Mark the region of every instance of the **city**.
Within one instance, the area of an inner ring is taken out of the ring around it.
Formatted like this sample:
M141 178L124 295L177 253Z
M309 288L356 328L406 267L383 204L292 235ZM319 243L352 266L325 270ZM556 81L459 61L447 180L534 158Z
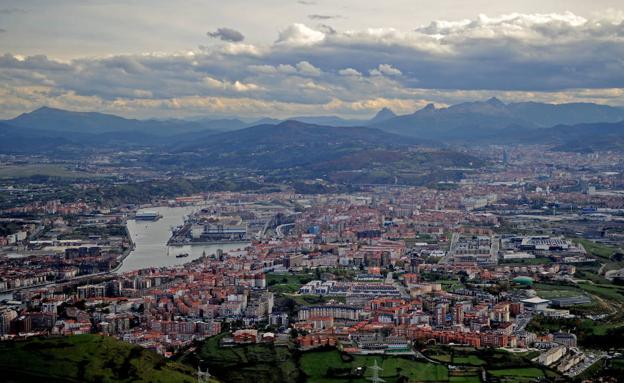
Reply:
M212 382L439 383L622 382L624 374L624 56L624 13L611 0L520 2L388 2L323 1L195 2L44 2L8 0L0 6L0 364L1 382Z
M3 219L3 227L17 232L2 237L4 252L0 287L4 295L0 329L5 339L50 335L105 334L171 357L216 336L220 347L267 343L303 351L334 348L350 355L400 355L434 360L437 373L450 376L481 375L479 357L466 364L446 360L449 350L496 348L525 357L526 368L539 376L550 373L573 378L615 354L601 345L606 334L620 326L623 300L618 285L624 269L624 199L617 196L624 181L618 169L623 157L611 154L606 164L587 159L594 154L532 159L532 148L522 148L488 158L488 165L458 182L435 188L386 185L364 187L355 193L301 194L288 190L270 193L212 192L155 201L139 210L128 205L111 208L88 202L35 202L3 210L3 216L26 214L30 219ZM220 222L188 227L189 239L206 235L207 226L222 234L183 244L170 243L184 227L165 227L166 236L145 244L140 238L178 209L193 222ZM147 262L127 271L123 267L142 246L160 246L171 265L156 267ZM222 236L234 230L244 230L243 236ZM482 373L505 374L505 368Z

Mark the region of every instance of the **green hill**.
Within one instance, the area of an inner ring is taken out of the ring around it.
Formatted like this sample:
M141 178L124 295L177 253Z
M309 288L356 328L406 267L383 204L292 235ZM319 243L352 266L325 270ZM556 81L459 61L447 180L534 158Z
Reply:
M94 335L78 335L69 337L35 338L24 341L14 341L0 342L0 369L3 382L22 382L43 381L51 383L64 382L196 382L192 368L168 360L154 352L122 342L113 338Z

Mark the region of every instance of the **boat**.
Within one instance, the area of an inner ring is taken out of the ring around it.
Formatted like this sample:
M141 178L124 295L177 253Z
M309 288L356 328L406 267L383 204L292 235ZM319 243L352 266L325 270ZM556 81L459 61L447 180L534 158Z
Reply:
M180 253L182 254L178 254L177 253L176 258L184 258L189 256L189 254L187 253Z
M163 217L156 211L145 211L141 212L137 212L135 215L135 220L138 221L158 221L158 220Z

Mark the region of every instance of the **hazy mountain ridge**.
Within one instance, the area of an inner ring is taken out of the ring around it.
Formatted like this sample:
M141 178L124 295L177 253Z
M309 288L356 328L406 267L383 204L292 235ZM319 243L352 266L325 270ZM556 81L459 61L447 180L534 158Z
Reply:
M366 127L337 127L308 124L297 121L288 121L275 125L260 125L231 132L208 136L191 142L178 142L176 149L164 155L156 155L147 161L153 165L172 168L200 168L204 167L227 168L242 168L260 171L285 179L329 179L342 184L400 184L421 185L450 180L459 180L463 175L463 171L448 171L443 169L450 167L480 167L483 162L475 157L450 150L430 149L431 143L427 143L429 149L420 149L424 140L397 135Z
M596 123L612 123L624 120L624 109L591 103L553 104L526 102L506 104L494 97L486 101L465 102L445 108L436 108L432 103L409 115L397 115L388 108L381 109L371 120L348 120L333 116L299 117L284 122L278 119L264 118L250 123L237 118L221 119L201 118L190 121L177 119L163 120L150 119L146 120L129 119L113 115L93 112L76 112L44 107L0 123L0 151L8 153L50 152L55 150L80 151L107 148L156 148L163 151L190 150L219 153L239 147L257 151L259 142L266 146L279 145L293 149L310 140L319 146L324 139L330 147L333 140L340 138L340 145L363 145L363 137L375 137L365 145L383 146L405 142L494 143L545 143L558 146L575 137L572 131L598 129ZM608 142L617 142L624 133L616 129L609 133L610 140L601 144L596 143L593 150L609 147ZM334 124L305 123L300 120L333 122ZM265 136L279 134L280 138L267 141ZM417 141L405 141L405 137L417 138ZM283 153L288 158L292 158L292 153ZM587 124L583 127L572 128L579 124ZM295 120L303 124L295 127ZM312 159L316 153L307 153ZM593 135L587 139L598 140ZM313 129L320 130L311 135Z
M192 121L175 119L163 120L150 119L146 120L130 119L110 114L94 112L76 112L46 107L42 107L31 112L22 114L13 119L4 121L9 125L27 129L45 130L51 132L96 134L116 132L140 131L150 135L159 136L175 135L186 132L209 130L217 130L222 125L226 129L233 125L233 120L214 120Z
M274 168L300 166L322 161L333 160L352 152L376 148L399 148L418 144L419 140L386 133L377 129L361 127L335 127L303 123L299 121L290 120L276 125L260 125L235 131L206 136L196 135L177 142L174 152L179 154L190 153L199 154L203 163L225 166L241 166L252 165L261 168Z
M618 151L624 150L624 121L613 123L600 123L569 125L559 125L549 129L549 135L545 138L557 146L553 150L566 151L588 152L599 151L605 151L609 150ZM538 142L542 138L538 136L533 138L533 142Z
M554 125L602 122L616 122L624 119L624 109L609 106L594 104L549 104L529 102L506 104L494 97L486 101L467 102L454 105L447 108L436 108L431 104L413 114L398 116L389 120L371 125L380 129L393 133L439 140L470 139L477 132L490 131L493 135L511 127L521 127L527 130L547 128Z
M0 153L22 153L43 152L56 149L71 142L63 137L59 137L56 133L50 133L45 131L33 129L23 130L0 121Z

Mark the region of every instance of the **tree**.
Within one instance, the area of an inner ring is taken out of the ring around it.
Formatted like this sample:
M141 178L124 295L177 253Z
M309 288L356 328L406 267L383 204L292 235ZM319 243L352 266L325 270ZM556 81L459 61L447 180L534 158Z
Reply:
M295 328L291 328L290 331L290 336L292 339L296 339L298 337L299 333L297 329Z

